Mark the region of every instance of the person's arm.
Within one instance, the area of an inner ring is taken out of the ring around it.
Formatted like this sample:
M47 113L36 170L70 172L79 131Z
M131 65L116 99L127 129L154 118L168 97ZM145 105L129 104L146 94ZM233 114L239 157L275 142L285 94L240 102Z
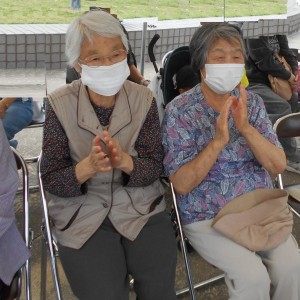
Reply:
M165 154L164 163L167 174L171 182L172 182L177 193L184 195L190 192L202 182L209 172L217 160L221 151L225 147L229 140L228 116L232 101L232 97L229 97L228 100L220 112L216 122L215 136L212 136L210 141L200 152L194 140L192 124L188 123L188 121L181 117L181 111L174 110L169 106L167 108L163 122L163 142L165 149Z
M214 137L212 137L211 142L192 160L184 165L180 168L173 174L169 177L174 186L175 190L180 194L186 194L192 191L196 187L200 184L207 175L215 163L222 150L227 144L229 142L229 138L228 117L231 106L232 101L232 97L229 97L221 110L216 122L216 132Z
M137 65L134 53L133 53L131 45L129 40L129 36L127 31L121 22L120 23L121 27L122 27L125 34L127 38L128 42L128 51L127 60L130 71L129 80L141 85L147 86L150 84L150 80L145 79L142 74L141 74L137 68Z
M117 140L113 139L107 131L104 131L104 138L107 148L107 154L102 150L99 137L96 137L93 142L92 150L89 156L77 164L76 169L76 176L79 182L83 182L87 180L97 172L106 172L110 171L114 168L122 170L123 176L123 184L129 186L146 186L157 180L162 172L162 158L163 154L161 142L160 125L159 123L158 112L155 99L153 99L151 106L135 143L135 149L138 154L136 157L131 157L128 153L124 152Z
M201 183L211 169L215 163L220 153L224 147L224 143L220 140L214 138L206 147L206 148L197 155L196 158L187 163L180 168L173 174L169 176L170 181L172 182L177 193L182 194L186 194L190 192Z
M228 115L231 111L237 129L244 137L258 162L270 172L276 174L284 171L286 164L285 153L276 144L271 142L268 138L258 131L258 129L265 130L267 128L272 138L276 137L271 127L271 123L268 118L261 101L261 109L264 109L262 114L259 109L261 124L257 122L255 127L248 122L247 101L245 89L241 85L240 89L241 99L237 100L236 97L229 97L221 110L216 122L216 131L215 135L211 137L211 141L202 151L197 154L188 149L193 149L193 137L189 135L185 128L190 124L182 125L177 122L169 111L166 112L164 123L164 135L163 139L166 150L167 148L164 164L180 164L175 160L180 161L181 165L172 174L173 167L167 167L168 171L171 175L169 177L177 193L182 194L186 194L190 192L201 183L217 160L220 153L229 141ZM177 140L184 137L184 150L177 154L175 149L181 147ZM180 132L180 136L174 137L174 132ZM195 157L185 163L189 156Z
M257 110L255 113L255 122L250 124L248 115L247 104L247 96L245 88L241 84L240 89L240 99L234 98L231 110L235 125L240 134L244 137L256 159L266 170L272 174L282 173L285 169L286 165L286 159L284 151L275 144L270 141L273 131L271 123L268 118L262 99L257 97L255 108ZM249 101L255 101L253 98Z
M6 111L9 107L17 98L10 97L6 97L1 100L0 101L0 118L3 118L5 114Z
M159 178L163 171L163 166L162 162L163 158L163 150L161 140L161 131L156 101L157 100L153 99L145 121L141 129L138 137L135 144L135 148L138 154L136 157L132 157L133 161L133 169L130 175L126 175L124 172L124 183L130 186L146 186L150 184Z
M286 159L284 151L276 146L266 139L260 134L256 128L249 124L244 127L241 133L249 145L254 155L261 165L270 173L274 175L284 172L286 165Z
M150 80L144 79L144 78L141 74L137 68L134 64L131 64L129 65L130 73L129 79L134 82L138 84L145 85L143 86L148 86L150 84Z
M147 186L156 180L162 172L162 150L160 128L158 116L158 112L155 99L153 100L150 108L135 144L135 148L138 154L136 157L132 157L122 149L118 141L110 136L109 132L104 131L104 140L107 148L106 153L102 148L99 135L94 138L90 154L76 165L75 171L76 177L79 183L83 183L99 172L110 172L114 169L118 169L122 171L123 175L123 184L129 186Z
M46 190L51 193L61 197L72 197L80 195L85 192L85 185L79 183L76 177L75 166L70 156L70 150L68 144L68 139L56 115L49 102L47 100L46 107L46 113L43 134L43 140L41 168L42 176L45 189Z

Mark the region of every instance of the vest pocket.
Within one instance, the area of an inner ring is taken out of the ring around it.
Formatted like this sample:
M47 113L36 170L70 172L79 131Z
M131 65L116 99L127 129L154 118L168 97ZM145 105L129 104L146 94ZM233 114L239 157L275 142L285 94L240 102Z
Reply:
M157 180L153 183L145 187L126 187L124 188L128 195L130 199L135 210L140 214L144 215L148 214L154 210L157 205L159 205L164 198L164 189L160 181L158 180Z
M66 225L66 226L61 229L61 231L64 231L70 227L75 220L78 214L81 207L82 207L82 203L75 212L69 221Z
M49 210L49 214L55 226L58 230L63 231L67 230L73 223L78 215L81 208L86 199L87 194L81 196L68 198L63 198L55 196L56 195L49 194L48 197L50 200L48 206Z

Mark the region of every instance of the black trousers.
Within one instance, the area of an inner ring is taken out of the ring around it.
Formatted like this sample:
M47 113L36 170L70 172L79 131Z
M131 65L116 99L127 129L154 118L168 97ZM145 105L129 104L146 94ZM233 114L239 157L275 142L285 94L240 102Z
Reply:
M59 245L59 253L63 267L70 285L75 296L82 300L125 300L129 298L129 273L134 279L134 289L139 300L176 300L175 287L175 280L176 260L177 252L174 232L170 218L165 211L151 217L138 236L134 241L130 241L120 235L114 228L108 219L107 219L81 249L73 249Z

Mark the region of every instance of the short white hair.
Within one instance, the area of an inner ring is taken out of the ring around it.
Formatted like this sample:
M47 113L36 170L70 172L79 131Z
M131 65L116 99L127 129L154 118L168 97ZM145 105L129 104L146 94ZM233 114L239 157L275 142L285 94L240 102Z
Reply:
M123 29L119 21L107 12L101 11L90 11L83 14L72 21L68 28L66 35L65 53L67 60L69 66L73 67L77 64L81 51L82 44L85 39L92 41L94 36L97 35L105 37L120 37L125 48L128 52L128 41Z

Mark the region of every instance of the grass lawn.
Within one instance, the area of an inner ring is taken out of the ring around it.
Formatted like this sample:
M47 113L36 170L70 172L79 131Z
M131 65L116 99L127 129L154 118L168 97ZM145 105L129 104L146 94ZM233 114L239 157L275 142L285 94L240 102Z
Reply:
M107 0L100 1L96 0L81 0L81 10L75 13L70 7L72 0L0 0L0 15L2 24L37 24L41 23L48 24L68 24L77 15L89 9L90 6L111 7L111 13L117 14L120 20L129 18L150 17L158 17L159 20L192 18L211 17L218 17L223 16L224 12L226 17L247 16L255 15L282 14L286 13L286 6L287 0Z

